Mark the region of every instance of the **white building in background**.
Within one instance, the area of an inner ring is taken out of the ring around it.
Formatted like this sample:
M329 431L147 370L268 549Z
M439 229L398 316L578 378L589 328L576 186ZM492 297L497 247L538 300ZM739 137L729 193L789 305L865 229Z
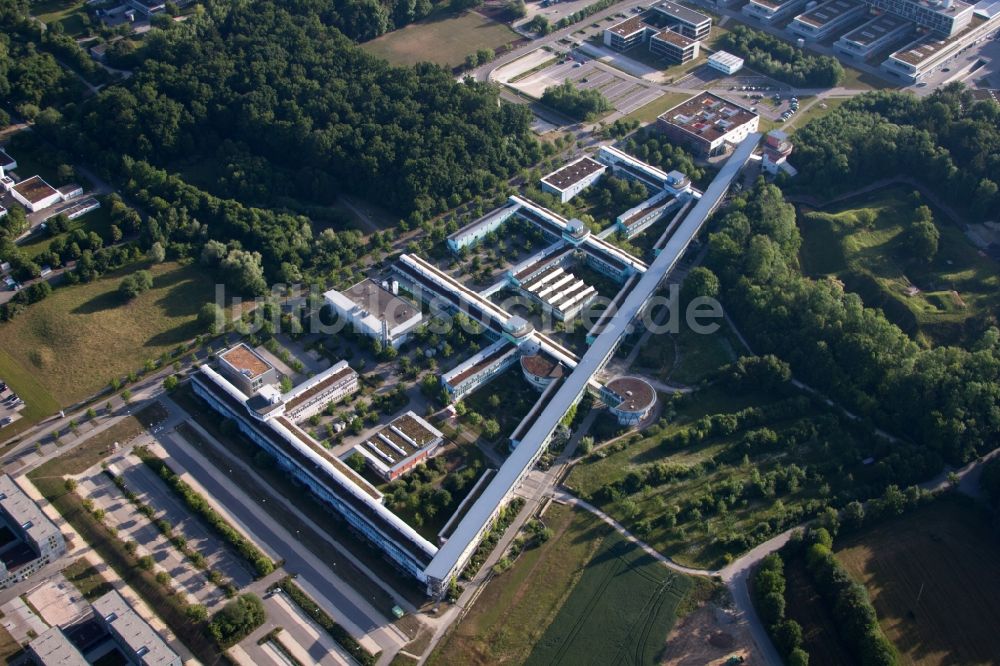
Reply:
M21 181L11 186L9 190L15 200L31 212L39 211L61 201L63 196L39 176L36 175Z
M542 189L559 197L562 203L567 202L582 191L600 179L607 169L606 165L585 156L578 159L545 176L541 180Z
M346 318L356 332L379 341L385 347L390 346L397 349L407 340L410 334L422 321L421 309L398 296L398 284L394 282L390 285L381 285L370 279L365 279L344 291L330 290L324 294L324 298L340 317Z
M736 55L723 51L717 51L708 58L708 65L712 68L721 72L727 75L732 75L741 70L744 65L744 60Z

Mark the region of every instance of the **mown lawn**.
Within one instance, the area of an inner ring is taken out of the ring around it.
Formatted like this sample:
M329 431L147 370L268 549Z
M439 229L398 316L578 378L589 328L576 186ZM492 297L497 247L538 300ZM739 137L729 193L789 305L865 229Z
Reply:
M86 15L84 9L85 3L78 0L43 0L30 3L31 14L48 25L58 22L62 24L65 33L71 36L75 36L83 32L85 27L82 17Z
M905 246L906 234L916 206L907 188L896 187L865 195L826 211L800 211L799 224L803 237L801 260L806 273L815 277L833 277L842 281L848 289L859 293L867 305L881 307L890 319L908 333L927 344L964 342L966 322L991 317L1000 307L1000 268L995 261L979 253L959 229L937 213L934 218L941 235L938 254L928 265L909 256ZM864 216L874 216L871 225L864 222Z
M466 56L474 53L479 49L496 49L519 38L518 34L505 25L494 21L474 12L467 12L461 15L442 18L431 18L391 32L363 44L362 49L387 60L394 65L411 65L421 62L431 62L445 66L454 67L464 62Z
M494 578L480 596L468 614L451 631L427 660L431 666L442 666L461 663L471 666L524 663L536 643L557 614L588 563L612 530L586 512L554 503L545 513L542 521L554 532L553 537L541 546L524 552L509 570Z
M112 225L110 211L106 206L88 213L83 216L70 221L66 232L58 236L68 237L68 234L78 229L82 229L86 233L94 232L106 240L110 237L109 230ZM26 241L21 243L20 246L27 256L33 258L46 251L57 236L53 236L45 232L37 232Z
M62 405L72 404L103 389L113 377L122 377L133 371L141 370L146 360L155 359L201 332L196 320L197 309L214 298L213 280L196 264L181 265L171 262L150 266L144 262L115 272L91 283L58 288L45 300L30 306L12 321L0 325L0 338L6 343L0 354L0 373L25 400L33 416L45 414ZM122 278L140 267L153 273L154 287L130 302L124 302L117 290ZM32 380L51 397L35 397L40 407L31 405Z

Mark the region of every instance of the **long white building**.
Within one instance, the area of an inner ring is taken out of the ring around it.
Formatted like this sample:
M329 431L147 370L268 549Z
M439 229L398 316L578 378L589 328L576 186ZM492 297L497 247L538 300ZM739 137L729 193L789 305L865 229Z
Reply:
M325 301L334 309L338 316L347 320L358 333L377 340L385 347L390 346L397 349L407 340L410 334L423 321L420 309L402 298L385 286L370 279L366 279L343 291L331 290L323 294Z

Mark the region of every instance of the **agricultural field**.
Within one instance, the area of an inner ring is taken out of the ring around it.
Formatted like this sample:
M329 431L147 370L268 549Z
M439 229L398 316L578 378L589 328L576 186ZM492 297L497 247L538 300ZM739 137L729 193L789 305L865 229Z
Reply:
M24 396L28 409L33 409L31 390L35 389L35 399L49 407L72 404L100 390L114 377L120 377L142 368L146 360L154 359L201 333L196 318L199 307L214 297L213 282L197 265L167 262L150 266L132 266L109 274L93 282L56 289L48 298L30 306L13 320L0 326L0 336L6 343L0 355L0 376L9 382L16 392ZM126 304L117 290L121 279L138 268L148 268L153 277L153 287Z
M994 663L1000 650L1000 578L997 574L997 564L1000 560L1000 544L984 510L965 501L945 498L839 543L835 555L854 578L866 586L886 635L902 654L903 663L927 666Z
M487 586L470 611L442 642L428 660L429 666L442 666L460 663L476 666L524 663L536 643L558 612L587 565L612 529L585 512L565 505L551 504L542 519L554 536L541 546L527 550L518 557L511 568L494 578Z
M604 664L656 664L669 633L677 618L677 608L693 587L692 579L669 570L638 546L625 540L619 533L615 532L606 538L555 618L545 631L526 663L532 665L599 663Z
M966 238L961 230L936 212L934 222L940 233L939 251L929 264L911 258L905 246L906 231L917 207L908 188L896 187L865 195L823 212L800 208L799 223L803 238L801 258L805 273L817 277L831 277L841 280L847 289L859 293L867 305L881 307L888 318L917 340L927 344L964 342L967 324L991 318L1000 308L1000 272L997 263L981 254Z
M474 12L467 12L461 15L442 18L431 18L391 32L363 44L362 49L385 59L394 65L407 66L422 62L431 62L444 66L453 67L463 63L466 57L480 49L497 49L520 38L517 34L507 26L494 21Z
M701 568L720 568L732 557L812 515L821 508L825 497L862 493L883 473L860 462L878 446L870 437L818 403L789 389L738 394L714 385L668 401L661 422L643 433L595 450L572 469L565 485L575 494L595 503L656 549L683 564Z

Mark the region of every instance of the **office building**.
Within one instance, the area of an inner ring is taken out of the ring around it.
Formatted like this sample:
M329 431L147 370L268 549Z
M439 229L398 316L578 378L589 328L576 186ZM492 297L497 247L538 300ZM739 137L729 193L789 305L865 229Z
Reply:
M131 608L120 594L114 590L93 601L93 606L95 617L101 626L107 630L131 666L181 666L182 661L179 655L171 649L159 634Z
M63 535L55 524L9 475L0 475L0 520L9 533L0 549L0 588L5 588L27 579L43 567L66 553L66 545Z
M220 371L246 394L251 395L257 392L266 385L274 385L278 383L277 371L271 364L258 353L246 344L241 342L221 353L218 358Z
M960 0L864 0L868 5L877 10L893 14L910 21L945 38L956 36L970 25L974 14L974 6Z
M516 204L510 203L496 210L491 212L448 236L447 241L449 248L456 253L467 247L474 247L492 233L497 232L516 211Z
M867 13L868 9L865 4L851 0L829 0L796 16L788 27L791 32L806 39L815 40L823 39Z
M325 301L332 307L339 317L344 318L359 334L375 339L384 347L391 347L398 349L408 338L410 334L422 322L422 314L419 308L398 296L398 285L381 284L370 279L366 279L343 291L331 290L323 294Z
M13 198L30 212L37 212L63 200L60 193L39 176L35 175L12 185L8 190Z
M365 459L367 466L386 481L393 481L434 455L443 441L443 434L424 419L411 411L407 411L379 430L371 437L352 449Z
M658 25L671 29L693 40L704 40L710 36L712 21L711 17L696 11L686 6L668 0L652 5L652 11Z
M834 43L834 47L840 54L854 58L865 59L889 46L894 41L902 38L913 29L913 24L905 19L893 14L885 13L872 18L856 28L845 33Z
M888 73L909 83L915 83L929 73L940 67L972 43L985 39L1000 26L1000 13L987 21L979 16L973 16L967 27L960 33L950 37L945 37L939 32L931 32L920 37L893 53L882 63L881 68Z
M785 17L790 17L807 5L807 0L750 0L742 8L743 15L767 24L775 24Z
M700 42L683 35L670 29L666 29L658 32L650 37L650 52L663 58L671 64L682 64L696 59L699 54Z
M601 178L606 170L606 166L588 157L582 157L541 178L542 190L557 195L562 203L567 202L579 193Z
M732 146L738 144L757 130L759 123L759 116L748 109L708 92L704 92L659 115L658 125L667 137L676 142L690 147L697 156L707 157L723 154Z
M79 650L65 635L58 626L52 626L33 639L28 645L26 651L32 663L42 666L89 666L87 661Z
M601 400L608 405L609 411L617 418L620 425L627 426L636 425L648 417L656 404L657 398L656 392L650 384L644 380L637 377L618 377L607 383L601 391Z

